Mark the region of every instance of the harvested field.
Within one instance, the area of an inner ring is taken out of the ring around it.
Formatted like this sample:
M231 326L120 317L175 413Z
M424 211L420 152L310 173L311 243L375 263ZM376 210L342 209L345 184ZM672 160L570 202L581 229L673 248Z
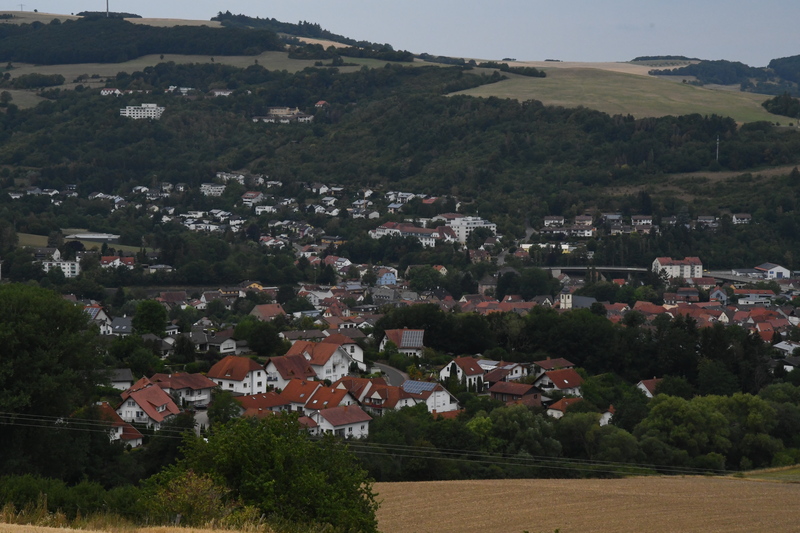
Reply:
M465 533L510 532L551 533L557 529L560 533L667 532L723 532L796 531L800 522L800 511L796 504L800 495L800 485L768 482L754 482L732 478L690 477L640 477L613 480L498 480L409 483L379 483L374 486L382 503L378 513L380 531L396 533L452 532Z

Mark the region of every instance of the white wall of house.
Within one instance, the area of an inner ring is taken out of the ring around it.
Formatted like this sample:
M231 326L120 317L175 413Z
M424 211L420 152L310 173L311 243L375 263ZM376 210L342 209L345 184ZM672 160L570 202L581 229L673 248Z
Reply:
M324 433L332 433L339 437L356 438L364 438L368 436L369 432L369 422L367 421L339 426L333 426L318 413L320 412L316 412L311 417L319 426L319 430Z
M248 372L243 381L238 381L222 378L215 378L212 380L216 382L220 389L231 392L235 392L245 394L256 394L266 392L267 388L267 380L266 372L262 370Z

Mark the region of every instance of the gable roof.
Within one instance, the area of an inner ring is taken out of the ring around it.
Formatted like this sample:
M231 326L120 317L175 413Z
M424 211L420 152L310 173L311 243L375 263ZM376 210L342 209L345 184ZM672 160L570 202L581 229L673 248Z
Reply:
M249 416L262 417L273 412L272 408L275 407L287 406L291 403L277 393L271 392L258 394L238 397L236 399L244 410L243 416Z
M304 356L299 354L295 354L276 357L268 358L265 368L272 362L276 370L284 380L289 380L297 378L302 379L308 379L315 378L318 376Z
M335 427L344 425L371 421L372 417L365 412L357 405L336 407L320 411L320 416L333 426Z
M575 364L564 358L548 358L548 359L539 361L535 361L533 364L547 371L567 368L571 368L575 366Z
M255 316L260 319L265 320L271 320L282 314L286 314L281 305L276 303L277 304L265 304L257 305L251 310L250 314Z
M663 378L651 378L653 379L642 380L636 385L641 385L648 390L651 395L655 396L655 392L657 385L661 382Z
M100 419L109 423L112 428L122 427L122 434L119 436L122 441L142 439L143 435L132 425L124 421L114 409L106 402L102 402L98 404L99 415Z
M348 390L357 401L361 401L365 392L376 386L383 386L387 385L386 381L382 378L363 378L347 376L341 378L332 384L331 386Z
M582 398L562 398L548 407L548 409L557 410L555 411L565 412L567 408L576 403L582 401Z
M148 417L158 423L170 416L179 414L180 410L169 395L159 387L155 385L146 378L143 378L122 394L123 403L131 398L145 413Z
M423 341L425 329L394 329L392 330L386 330L385 334L389 341L393 342L398 348L415 349L420 349L424 348Z
M549 371L544 373L558 389L564 389L578 387L583 383L583 379L574 369L563 369L559 370Z
M466 376L483 375L484 371L483 370L476 359L472 357L464 356L462 357L458 357L452 361L454 363L461 368Z
M348 396L352 397L347 389L334 387L318 387L309 398L305 405L307 409L321 410L339 406Z
M534 385L521 383L501 381L496 383L489 388L489 393L509 394L521 396L538 391Z
M230 355L222 359L211 368L208 373L208 377L214 379L223 379L235 381L243 381L248 372L259 370L263 370L263 367L255 361L249 358Z
M339 349L339 345L335 344L321 342L317 343L308 341L296 341L289 350L286 355L302 355L309 359L310 364L317 366L323 366L333 355Z
M305 405L311 395L323 384L320 382L309 381L297 379L292 379L286 386L280 394L280 396L291 403Z
M168 388L172 390L188 389L199 390L216 387L218 385L202 374L177 373L175 374L155 374L149 379L163 389Z

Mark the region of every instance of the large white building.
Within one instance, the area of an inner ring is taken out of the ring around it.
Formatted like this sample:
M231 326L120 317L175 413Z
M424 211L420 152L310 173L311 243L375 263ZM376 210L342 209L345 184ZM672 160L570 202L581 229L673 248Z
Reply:
M224 193L226 186L225 184L207 183L202 183L200 189L201 194L205 196L220 196Z
M44 272L49 272L51 269L60 268L66 278L76 278L80 273L80 263L77 261L42 261L41 264Z
M120 109L120 115L126 117L134 119L153 119L157 120L160 119L165 109L164 107L160 107L152 103L144 103L139 106L127 106L126 108Z
M452 219L447 222L447 226L451 227L456 234L458 242L465 243L472 231L478 228L488 228L495 235L497 229L496 224L487 221L479 217L470 217L472 216Z
M703 266L699 257L687 257L681 260L664 257L657 257L652 264L652 271L658 274L664 273L669 278L682 278L686 279L693 278L699 278L703 276Z

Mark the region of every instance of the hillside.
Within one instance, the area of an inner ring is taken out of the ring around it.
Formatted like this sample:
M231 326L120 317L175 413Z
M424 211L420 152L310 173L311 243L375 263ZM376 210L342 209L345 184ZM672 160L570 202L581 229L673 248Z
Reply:
M549 533L556 530L562 533L608 533L624 531L646 531L650 533L685 532L717 532L790 531L796 528L800 515L795 503L800 494L800 486L792 484L761 483L719 478L682 477L668 478L657 477L607 480L501 480L376 484L375 488L383 502L378 512L379 526L382 531L397 533L455 533L514 532Z

